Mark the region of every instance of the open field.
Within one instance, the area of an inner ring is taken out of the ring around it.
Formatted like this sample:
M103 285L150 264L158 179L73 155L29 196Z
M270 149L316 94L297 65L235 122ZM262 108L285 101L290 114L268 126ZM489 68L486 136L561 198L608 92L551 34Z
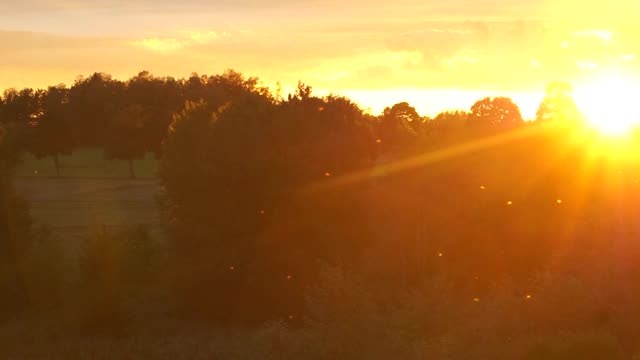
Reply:
M128 179L128 168L125 161L110 161L103 158L100 150L86 150L76 152L70 156L61 157L62 170L59 178L55 177L55 169L50 158L39 160L29 156L24 156L16 178L16 191L29 201L32 215L37 223L49 226L57 233L71 235L85 235L88 227L95 226L118 227L139 224L147 225L151 228L156 228L158 224L158 213L156 199L158 192L158 185L154 176L156 161L150 156L135 163L138 179Z
M59 156L61 177L102 178L129 178L129 173L127 161L121 160L109 160L105 158L103 150L96 148L76 150L70 155ZM38 159L29 154L23 154L21 163L16 170L16 177L56 177L56 171L52 157L46 157ZM147 154L143 159L134 159L134 166L136 177L140 179L147 178L155 178L158 163L153 154Z

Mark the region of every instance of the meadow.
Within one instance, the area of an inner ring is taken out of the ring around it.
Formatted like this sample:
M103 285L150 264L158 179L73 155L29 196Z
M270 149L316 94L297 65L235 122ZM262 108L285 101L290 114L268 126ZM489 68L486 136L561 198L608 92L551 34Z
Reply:
M60 157L61 174L58 178L51 158L38 159L29 154L23 154L22 161L17 168L15 181L16 191L28 200L32 217L36 223L50 227L54 232L64 235L85 236L89 227L100 226L115 228L137 225L145 225L152 228L158 226L158 208L156 199L159 188L155 174L158 161L150 154L141 159L133 160L137 178L130 179L126 160L105 160L102 149L79 149L68 155Z

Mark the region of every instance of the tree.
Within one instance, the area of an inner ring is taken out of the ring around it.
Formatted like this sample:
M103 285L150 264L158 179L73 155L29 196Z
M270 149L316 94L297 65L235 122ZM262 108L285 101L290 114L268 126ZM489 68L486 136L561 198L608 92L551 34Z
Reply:
M180 84L179 82L172 78L161 78L155 77L147 71L143 71L136 76L130 79L126 84L126 93L123 100L123 107L137 106L141 116L145 118L143 131L140 131L140 136L138 140L145 150L160 155L163 141L166 136L168 127L172 120L172 115L181 110L185 102L182 98Z
M379 120L378 135L382 145L383 152L396 152L400 149L408 146L412 141L416 139L420 130L423 121L415 109L406 102L402 102L389 107L385 108Z
M363 209L356 200L341 189L310 195L304 190L314 185L371 165L373 137L368 119L356 105L344 98L335 96L320 98L311 95L311 89L301 86L301 90L280 104L257 89L239 96L212 113L207 102L187 103L185 109L174 117L165 143L160 171L161 181L164 186L167 215L174 221L176 237L176 256L183 261L185 270L182 293L191 298L189 309L199 309L222 321L247 321L269 318L276 314L297 309L303 306L302 287L286 281L285 274L312 275L316 262L299 260L340 255L366 237L353 235L366 227L355 226L352 218ZM191 279L204 279L214 286L206 290ZM318 230L318 218L329 224L326 230ZM251 308L252 313L239 310Z
M546 94L536 113L536 121L544 123L553 122L575 122L580 120L581 116L573 97L573 89L570 84L561 82L553 82L547 86Z
M491 129L512 129L524 123L519 107L509 98L504 97L487 97L477 102L472 106L469 121L470 125L478 128Z
M108 159L120 159L128 161L130 178L135 178L135 173L133 163L133 159L143 157L145 153L146 147L143 140L146 131L145 127L149 120L149 116L139 104L133 104L125 107L117 112L113 118L109 121L105 134L104 147L105 154Z
M26 125L39 115L39 92L29 88L25 88L21 90L10 89L5 90L2 97L3 99L3 104L2 117L5 124L10 122L23 125Z
M73 119L72 117L74 137L77 141L77 146L102 146L105 141L105 131L109 125L110 120L113 119L122 106L125 84L119 81L113 80L110 75L102 73L95 73L87 78L79 77L69 91L69 108L73 115Z
M39 111L30 128L28 146L29 151L37 157L52 156L57 176L60 176L60 170L59 155L70 154L75 146L75 140L72 134L72 124L70 119L71 115L68 105L68 96L69 90L63 85L59 85L54 87L49 87L47 91L42 91L38 93Z
M440 113L427 123L428 132L435 135L440 136L457 132L464 128L468 122L469 114L463 111L447 111Z

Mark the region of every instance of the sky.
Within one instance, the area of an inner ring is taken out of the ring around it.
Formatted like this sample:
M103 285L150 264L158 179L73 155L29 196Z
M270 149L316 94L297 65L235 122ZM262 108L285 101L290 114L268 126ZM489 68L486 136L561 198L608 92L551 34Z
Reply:
M580 0L399 0L391 1L369 0L119 0L0 0L0 89L12 87L43 87L60 83L71 84L78 75L87 75L97 71L109 73L120 79L126 79L145 69L159 76L187 77L192 73L215 74L231 68L249 76L258 76L266 85L274 86L278 81L291 90L299 80L311 85L318 94L335 93L348 96L374 114L399 101L408 101L424 115L433 115L447 109L467 109L477 100L486 96L510 96L519 104L525 117L533 117L548 82L568 81L577 89L613 72L623 78L640 78L640 29L634 16L640 13L640 0Z

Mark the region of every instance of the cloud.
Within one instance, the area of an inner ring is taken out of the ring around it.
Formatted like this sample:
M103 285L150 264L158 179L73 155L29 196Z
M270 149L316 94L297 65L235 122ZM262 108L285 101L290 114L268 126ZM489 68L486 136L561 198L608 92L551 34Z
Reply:
M147 38L145 39L132 41L131 44L134 46L139 47L153 51L164 53L177 51L183 48L189 44L186 40L171 38Z
M581 38L585 38L598 39L604 41L609 41L614 37L613 33L607 30L603 30L594 29L590 30L587 30L574 32L573 35L576 37Z
M221 33L214 31L186 31L187 36L193 43L204 44L208 43L215 40L219 39L219 38L228 36L229 34L225 32Z
M588 70L592 71L598 69L599 65L598 63L591 61L578 61L577 60L576 65L580 70Z
M452 88L473 91L508 91L536 89L542 91L548 82L556 80L571 81L615 66L638 71L639 65L635 54L640 54L639 32L632 23L581 22L577 24L557 21L508 20L455 20L437 21L401 18L336 20L319 17L311 18L280 18L269 23L245 21L232 26L217 23L215 28L179 21L163 26L140 25L141 32L120 30L117 37L111 31L87 36L85 32L62 36L44 32L14 31L0 31L0 88L11 86L42 86L63 81L69 83L78 75L99 71L109 72L118 78L126 78L146 69L157 75L187 76L192 72L212 74L232 68L252 76L258 76L270 85L280 80L286 87L302 80L319 89L333 90L366 89L437 89Z
M168 53L175 52L194 45L204 45L221 38L230 35L227 33L220 33L213 31L206 31L202 32L198 31L183 31L184 36L180 38L167 37L163 38L157 37L146 38L138 40L134 40L129 43L133 46L161 53Z

